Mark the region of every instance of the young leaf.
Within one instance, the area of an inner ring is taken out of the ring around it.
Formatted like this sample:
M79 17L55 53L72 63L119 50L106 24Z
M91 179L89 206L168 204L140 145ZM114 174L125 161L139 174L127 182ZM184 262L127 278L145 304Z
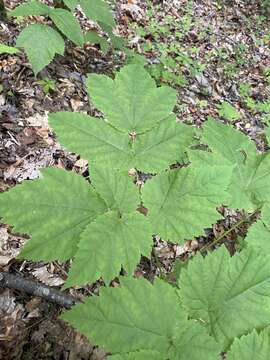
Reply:
M137 168L149 172L156 172L169 166L169 164L180 161L185 151L192 142L193 138L193 129L183 124L176 123L175 118L171 117L161 123L150 131L137 136L133 140L130 135L119 131L103 120L92 118L84 114L64 112L50 114L49 121L57 135L60 142L70 150L78 153L85 158L89 160L89 163L97 163L104 164L111 163L115 169L124 169Z
M8 14L9 17L31 16L48 15L51 9L50 7L44 4L39 1L32 0L26 3L25 3L18 6L13 10L11 10Z
M270 348L270 333L269 328L264 330L258 334L256 330L253 330L250 334L242 336L240 339L235 339L232 346L230 350L227 354L227 360L252 360L256 359L261 360L269 360Z
M118 211L122 213L134 212L138 206L140 202L139 193L138 189L132 181L127 172L119 172L115 171L111 168L111 164L108 164L104 166L96 165L91 165L90 172L91 180L94 184L94 186L97 191L102 197L106 203L109 210L113 210Z
M107 284L115 277L119 275L122 266L129 274L133 273L137 265L140 261L141 255L150 256L152 245L152 233L147 218L143 215L135 212L128 214L124 214L120 217L117 212L113 211L100 216L85 228L85 231L81 234L77 252L66 282L65 287L93 282L102 277Z
M26 27L20 34L17 39L17 46L24 48L34 71L35 75L52 61L56 53L57 54L64 55L65 44L63 39L59 33L48 26L38 24L34 24Z
M152 224L153 232L160 235L164 239L174 242L179 242L185 239L190 239L202 233L204 228L208 227L217 221L220 217L215 208L225 202L227 198L226 189L230 180L231 175L230 171L226 171L222 166L202 166L197 168L190 167L161 173L146 183L142 190L142 197L144 204L149 210L149 218Z
M102 0L79 0L80 5L85 14L88 18L97 22L104 22L104 23L113 27L115 26L115 23L112 12L106 2Z
M72 13L64 9L57 9L59 8L51 10L49 15L52 20L59 30L69 39L74 43L79 46L82 46L84 42L84 38L80 25L78 21L72 14Z
M20 258L24 258L37 261L42 260L47 261L58 260L63 261L72 257L76 251L80 233L84 230L88 223L92 221L97 215L103 213L106 208L104 203L96 194L92 187L80 176L73 173L54 168L48 168L41 171L42 178L34 181L27 181L0 195L0 215L5 222L14 225L14 230L21 233L29 233L33 237L26 244L20 254Z
M116 127L129 133L134 133L138 134L154 127L161 121L167 118L172 112L173 108L176 103L176 92L174 89L164 86L157 88L154 81L145 69L139 65L128 65L121 69L114 81L109 77L102 75L89 75L87 81L87 86L89 94L95 106L104 113L109 122ZM103 94L109 94L106 96Z
M262 253L257 252L252 247L245 250L231 258L227 250L223 247L206 257L205 259L201 256L197 256L189 263L188 268L181 271L179 282L180 287L180 295L184 305L188 310L192 318L200 319L207 324L209 333L222 345L224 351L231 344L235 337L243 335L255 328L262 329L270 325L270 275L269 258Z
M5 45L5 44L0 43L0 54L5 54L3 53L11 54L15 54L19 52L19 50L17 48Z
M88 298L84 304L77 305L62 315L62 319L66 320L94 342L116 355L111 358L115 360L143 360L140 351L151 354L149 359L146 355L145 359L150 360L152 355L152 351L159 353L156 359L184 360L188 359L197 360L212 360L217 359L219 348L213 339L208 336L204 328L192 321L187 320L186 312L181 308L174 288L161 280L155 280L154 286L144 279L121 278L121 288L102 288L99 297Z
M226 102L222 102L222 103L219 107L219 116L224 118L228 120L238 120L241 116L240 114L230 103Z

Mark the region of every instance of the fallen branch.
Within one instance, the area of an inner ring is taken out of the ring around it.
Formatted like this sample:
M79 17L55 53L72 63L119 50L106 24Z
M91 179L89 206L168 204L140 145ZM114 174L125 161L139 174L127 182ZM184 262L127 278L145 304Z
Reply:
M31 280L24 279L23 277L4 272L0 272L0 288L6 288L19 290L35 296L40 297L48 301L62 306L66 308L70 308L72 306L76 303L81 301L71 296L67 295L60 291L49 287Z

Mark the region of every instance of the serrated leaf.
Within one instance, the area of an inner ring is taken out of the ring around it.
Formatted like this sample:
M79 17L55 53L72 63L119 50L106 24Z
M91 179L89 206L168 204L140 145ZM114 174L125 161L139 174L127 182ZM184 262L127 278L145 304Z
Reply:
M270 145L270 127L268 127L265 129L264 130L268 144L269 147Z
M123 68L116 76L114 81L110 78L104 75L89 75L87 81L87 86L89 94L95 106L104 113L109 122L121 130L138 134L152 128L171 114L176 102L176 92L174 89L164 86L157 88L154 81L145 69L139 65L128 65ZM104 96L107 92L108 96Z
M269 152L264 154L257 154L257 156L252 158L251 156L248 157L245 163L236 168L233 174L232 182L229 189L232 199L228 206L236 208L243 208L247 210L255 210L263 205L264 202L270 199L270 156Z
M254 224L252 225L248 231L247 237L244 239L246 240L248 244L252 245L258 248L258 247L262 249L268 254L270 253L270 228L269 228L260 220L259 220Z
M224 118L228 120L238 120L241 116L239 112L229 103L225 101L224 103L223 101L221 105L219 105L219 116Z
M77 45L82 46L84 42L84 38L80 25L78 21L73 15L72 13L64 9L57 9L59 8L51 10L49 15L51 19L59 30L69 39L74 43Z
M34 181L26 181L5 193L1 194L0 201L0 215L4 221L14 226L14 230L18 232L31 234L32 238L26 244L20 254L20 258L49 261L58 260L63 261L73 256L77 248L77 244L79 240L79 236L89 222L106 210L104 202L98 197L90 185L80 176L73 173L53 168L42 169L42 178Z
M131 275L140 261L141 255L150 256L152 245L152 233L147 218L135 211L129 214L124 214L120 217L117 212L109 212L100 216L85 228L85 230L81 235L77 252L66 282L65 287L93 282L102 277L107 284L115 277L119 275L122 266Z
M5 45L6 44L1 44L0 42L0 54L5 54L3 53L10 54L15 54L19 52L19 50L17 48Z
M269 328L262 331L259 335L255 329L252 333L243 336L239 339L235 339L235 340L230 350L227 354L227 360L269 360L270 352L270 333Z
M263 250L266 254L270 254L270 209L268 205L264 205L262 209L262 214L261 219L257 220L257 222L250 227L248 231L248 233L245 239L247 243L257 248L259 248Z
M184 305L187 309L192 318L200 319L206 323L210 334L222 345L224 351L231 344L235 337L240 336L254 329L262 329L270 325L270 275L269 258L263 254L256 251L252 248L245 250L231 258L227 250L223 247L206 257L205 259L201 256L197 256L189 263L188 268L181 271L179 283L180 287L180 295Z
M20 34L17 39L17 46L25 49L26 53L34 71L35 75L50 63L53 59L56 54L64 55L65 44L63 39L59 33L50 27L45 25L35 24L26 27Z
M193 132L192 128L185 125L176 123L175 118L171 117L150 131L136 137L134 141L130 138L130 136L115 129L103 120L92 118L84 114L76 113L61 112L59 113L50 114L49 121L57 135L60 142L70 150L78 153L85 158L89 160L89 163L111 163L115 169L123 169L136 168L148 172L156 172L169 166L169 164L180 161L185 151L192 142L193 138Z
M185 311L181 308L174 288L161 280L155 280L154 286L144 279L121 278L121 288L102 288L99 297L88 298L84 304L76 305L72 310L65 312L62 318L70 323L95 343L114 354L123 355L120 359L137 360L142 358L137 354L127 354L132 352L141 351L145 352L154 351L159 352L163 359L168 357L172 360L213 360L217 358L219 350L215 342L206 334L205 329L192 321L188 321Z
M175 116L171 116L156 127L142 135L137 136L133 144L131 166L129 167L153 173L166 169L170 165L178 162L182 162L184 157L185 152L193 142L193 138L194 132L192 128L184 124L175 122Z
M221 124L213 120L208 120L204 127L202 141L210 146L214 156L223 157L223 164L231 164L234 168L231 183L228 188L231 198L228 204L230 207L249 210L254 210L261 206L262 202L267 199L270 193L267 189L270 183L270 166L269 153L261 154L257 153L255 145L247 136L241 133L230 126Z
M243 152L245 152L247 156L252 156L257 154L255 143L250 140L246 135L235 129L231 126L222 124L212 119L210 119L204 124L202 138L202 142L208 145L212 151L217 153L223 157L225 161L233 165L243 164L245 157Z
M128 168L130 149L130 139L124 134L114 129L102 120L91 117L80 113L62 112L52 113L49 116L49 122L56 133L60 143L71 151L77 152L84 158L88 159L90 164L95 163L109 162L114 165L115 168Z
M9 17L31 16L48 15L51 9L50 7L38 1L33 0L18 6L13 10L9 11L8 14Z
M80 5L85 14L88 18L97 22L104 22L104 23L113 27L115 26L115 23L114 18L109 6L108 5L105 1L101 0L80 0Z
M108 209L118 211L122 213L134 212L140 203L139 191L135 184L132 181L127 171L123 172L113 170L110 163L108 163L104 166L96 165L91 165L90 172L91 180L94 184L94 186L97 191L102 197L106 203Z
M174 242L179 242L185 239L190 239L202 233L204 228L208 227L217 221L220 217L215 208L225 202L227 198L226 189L230 180L231 173L220 166L205 166L192 169L192 167L165 172L158 175L146 183L142 190L143 205L149 209L149 218L153 227L153 231L164 239Z
M108 49L109 49L109 45L106 39L98 34L98 33L94 31L90 31L85 34L85 41L90 43L91 44L96 44L100 45L102 52L107 53Z
M79 2L79 0L63 0L64 4L73 12L77 6Z

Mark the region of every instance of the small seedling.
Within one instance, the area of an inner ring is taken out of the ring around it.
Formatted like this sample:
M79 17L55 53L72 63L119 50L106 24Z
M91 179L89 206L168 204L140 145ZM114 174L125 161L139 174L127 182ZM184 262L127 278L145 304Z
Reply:
M44 78L44 79L36 81L37 84L41 85L42 88L44 93L47 94L56 90L56 84L54 80L50 79L47 77Z
M226 102L221 102L223 103L218 106L219 110L219 116L224 118L224 119L232 121L233 120L238 120L241 116L240 114L230 103Z

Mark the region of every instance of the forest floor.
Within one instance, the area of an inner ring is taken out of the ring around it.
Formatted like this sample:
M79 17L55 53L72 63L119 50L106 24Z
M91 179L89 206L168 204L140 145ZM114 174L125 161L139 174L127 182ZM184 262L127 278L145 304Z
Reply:
M261 5L262 1L188 0L153 1L121 0L114 2L114 10L118 25L116 30L127 42L129 48L146 57L149 71L159 84L168 84L178 90L178 103L174 110L179 121L198 127L210 116L232 124L255 141L259 151L266 149L262 130L270 123L270 10ZM57 141L48 126L48 113L58 111L81 111L95 116L99 114L88 99L84 83L87 73L101 73L113 75L125 61L132 61L119 51L102 54L97 44L80 48L68 44L64 57L57 56L52 63L35 77L25 55L21 53L14 55L0 55L0 193L24 181L38 178L40 168L54 166L74 171L84 176L88 175L88 163L76 154L65 151ZM15 290L1 289L0 294L0 360L79 359L105 359L105 353L88 343L85 338L57 319L62 308L46 301ZM246 225L228 232L243 214L220 208L224 219L205 232L205 236L189 240L182 246L167 243L156 237L152 259L143 258L136 271L151 279L162 272L167 273L171 271L177 259L184 260L192 256L198 249L224 233L223 241L232 253L246 233ZM21 247L27 240L25 236L14 234L8 225L0 223L0 270L23 276L59 288L64 282L69 264L33 262L15 260ZM29 22L47 22L44 17L31 17L19 22L12 18L0 24L0 42L13 46L20 31ZM96 284L69 290L70 294L78 298L97 292L100 284ZM84 29L95 28L94 24L87 22L78 11L78 17ZM7 10L16 7L22 1L16 0L6 0ZM51 82L51 88L47 93L45 86L49 82L39 83L47 77Z

